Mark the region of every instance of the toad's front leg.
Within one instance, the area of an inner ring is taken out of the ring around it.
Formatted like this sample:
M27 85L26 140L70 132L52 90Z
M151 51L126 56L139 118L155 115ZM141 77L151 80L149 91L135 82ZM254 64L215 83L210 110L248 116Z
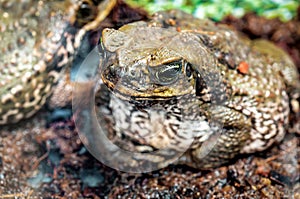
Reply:
M234 109L219 105L205 105L205 107L201 106L201 117L205 116L209 125L209 129L210 135L204 141L203 128L198 120L198 125L193 126L197 128L192 130L195 134L193 144L190 149L182 159L186 163L192 167L201 168L207 168L216 167L229 162L233 158L240 153L246 142L246 140L250 139L251 123L251 119L240 112L235 110ZM197 136L197 134L202 136Z

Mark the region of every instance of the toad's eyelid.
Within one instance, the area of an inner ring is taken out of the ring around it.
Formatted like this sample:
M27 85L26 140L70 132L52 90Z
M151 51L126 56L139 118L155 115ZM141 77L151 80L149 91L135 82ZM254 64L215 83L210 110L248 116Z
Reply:
M160 71L163 72L164 72L171 69L179 69L178 72L181 70L182 66L182 61L180 60L181 61L176 61L165 64L163 64L157 67L158 68L164 68Z
M174 69L178 71L176 72L180 72L181 68L182 68L182 64L181 63L177 63L177 62L173 64L162 65L164 66L164 69L160 71L163 72L164 72L171 69L171 70Z
M166 65L165 69L161 71L164 72L170 69L180 69L181 67L181 65L177 64L173 64L175 65L171 64L171 65Z

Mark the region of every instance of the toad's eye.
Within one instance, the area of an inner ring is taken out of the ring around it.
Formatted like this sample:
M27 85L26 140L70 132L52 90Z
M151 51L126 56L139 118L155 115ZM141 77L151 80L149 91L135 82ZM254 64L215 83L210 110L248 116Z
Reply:
M78 10L77 13L76 18L79 25L82 26L91 21L95 18L96 14L96 7L92 1L90 0L84 0L80 5Z
M169 85L175 82L178 78L179 73L181 72L182 67L182 63L181 61L179 62L175 62L160 66L151 68L150 71L155 81L155 83L163 85Z

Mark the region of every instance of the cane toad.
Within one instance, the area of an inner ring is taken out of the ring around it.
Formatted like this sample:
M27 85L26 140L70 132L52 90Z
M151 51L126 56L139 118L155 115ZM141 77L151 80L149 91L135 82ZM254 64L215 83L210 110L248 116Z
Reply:
M102 57L101 72L102 81L110 91L110 109L113 115L115 130L119 135L125 135L137 143L149 146L154 150L161 149L167 146L176 149L185 148L186 140L193 139L189 148L180 160L194 167L203 168L218 166L227 162L238 154L243 153L250 153L264 150L274 143L282 140L285 134L285 130L289 123L288 117L290 112L289 103L292 98L299 95L299 77L295 67L289 56L269 42L262 40L252 40L224 25L217 25L211 21L199 19L180 11L174 11L156 13L151 20L135 22L125 25L117 30L113 29L104 29L99 50Z

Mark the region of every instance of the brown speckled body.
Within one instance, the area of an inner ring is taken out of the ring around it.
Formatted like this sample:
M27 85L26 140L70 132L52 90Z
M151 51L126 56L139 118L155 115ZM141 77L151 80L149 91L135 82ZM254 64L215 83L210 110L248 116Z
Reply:
M115 3L115 1L110 1L70 0L60 1L12 0L0 0L0 39L1 45L0 68L0 124L14 123L29 117L39 110L51 93L52 86L57 82L61 70L69 63L80 44L81 39L86 32L96 27L107 15Z
M298 74L292 61L284 52L265 40L252 41L227 27L222 25L216 25L208 20L201 20L179 11L156 13L149 22L138 22L125 25L118 30L104 29L100 50L103 60L101 75L104 83L112 93L109 106L113 116L113 122L117 134L122 134L140 144L145 145L153 149L160 149L166 146L179 149L191 137L195 140L180 160L194 167L203 168L221 165L241 153L250 153L264 150L274 143L282 140L285 134L285 130L288 125L289 103L293 96L298 96L300 86Z

